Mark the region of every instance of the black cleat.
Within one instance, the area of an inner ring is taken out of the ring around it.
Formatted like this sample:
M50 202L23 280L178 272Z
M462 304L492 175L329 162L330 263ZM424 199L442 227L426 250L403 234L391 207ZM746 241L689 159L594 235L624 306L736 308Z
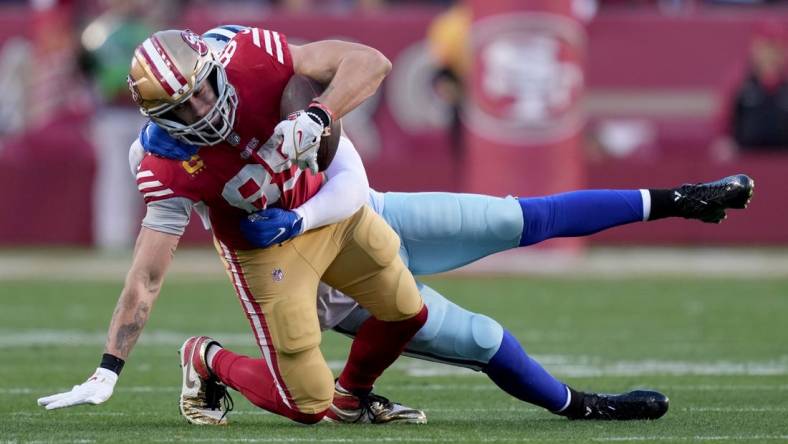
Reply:
M753 194L754 182L748 175L738 174L713 182L694 184L685 184L673 190L673 198L680 216L689 219L697 219L709 223L719 223L727 217L725 212L727 208L738 209L743 209L747 207Z
M576 412L564 415L570 419L581 420L652 420L660 418L667 412L669 404L668 398L659 392L646 390L638 390L617 395L576 392L572 393L582 395L582 404Z

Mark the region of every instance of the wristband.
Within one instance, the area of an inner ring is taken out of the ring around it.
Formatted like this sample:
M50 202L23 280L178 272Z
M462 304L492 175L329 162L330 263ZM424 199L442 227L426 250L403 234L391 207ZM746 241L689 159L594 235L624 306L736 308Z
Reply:
M332 114L329 108L319 102L313 101L306 110L306 113L314 120L318 123L322 124L324 128L329 128L333 119Z
M119 375L126 361L113 355L108 353L104 353L99 367L112 371L116 374Z

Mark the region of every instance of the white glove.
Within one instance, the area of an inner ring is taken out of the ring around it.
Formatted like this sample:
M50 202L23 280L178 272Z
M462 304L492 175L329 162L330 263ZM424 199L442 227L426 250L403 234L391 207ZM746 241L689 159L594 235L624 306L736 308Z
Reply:
M274 135L282 138L282 143L281 152L303 170L310 169L314 173L318 173L317 154L324 129L323 125L315 121L305 111L298 111L289 115L287 120L281 122L275 127Z
M48 410L67 407L84 404L101 404L111 397L118 377L113 371L99 367L96 371L87 381L80 385L74 386L71 391L52 395L37 399L38 406L43 406Z

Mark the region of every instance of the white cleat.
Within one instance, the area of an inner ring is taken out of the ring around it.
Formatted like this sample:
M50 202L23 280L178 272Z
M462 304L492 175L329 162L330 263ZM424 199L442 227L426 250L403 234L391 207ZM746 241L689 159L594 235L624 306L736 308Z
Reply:
M183 378L179 406L181 415L190 423L198 425L227 425L227 414L232 410L233 404L225 386L221 384L211 372L206 362L206 355L208 348L212 345L220 345L214 340L205 336L197 336L186 339L179 352Z

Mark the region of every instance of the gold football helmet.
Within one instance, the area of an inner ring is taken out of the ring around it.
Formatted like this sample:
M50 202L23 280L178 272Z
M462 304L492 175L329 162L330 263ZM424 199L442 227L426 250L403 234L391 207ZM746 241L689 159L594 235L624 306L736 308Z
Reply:
M132 96L139 106L142 114L149 117L172 136L184 142L198 146L214 145L222 141L232 132L238 100L235 90L228 82L226 72L202 38L189 30L166 30L155 33L136 48L131 64L128 81ZM187 101L206 79L218 98L209 112L194 123L186 123L179 120L171 110Z

